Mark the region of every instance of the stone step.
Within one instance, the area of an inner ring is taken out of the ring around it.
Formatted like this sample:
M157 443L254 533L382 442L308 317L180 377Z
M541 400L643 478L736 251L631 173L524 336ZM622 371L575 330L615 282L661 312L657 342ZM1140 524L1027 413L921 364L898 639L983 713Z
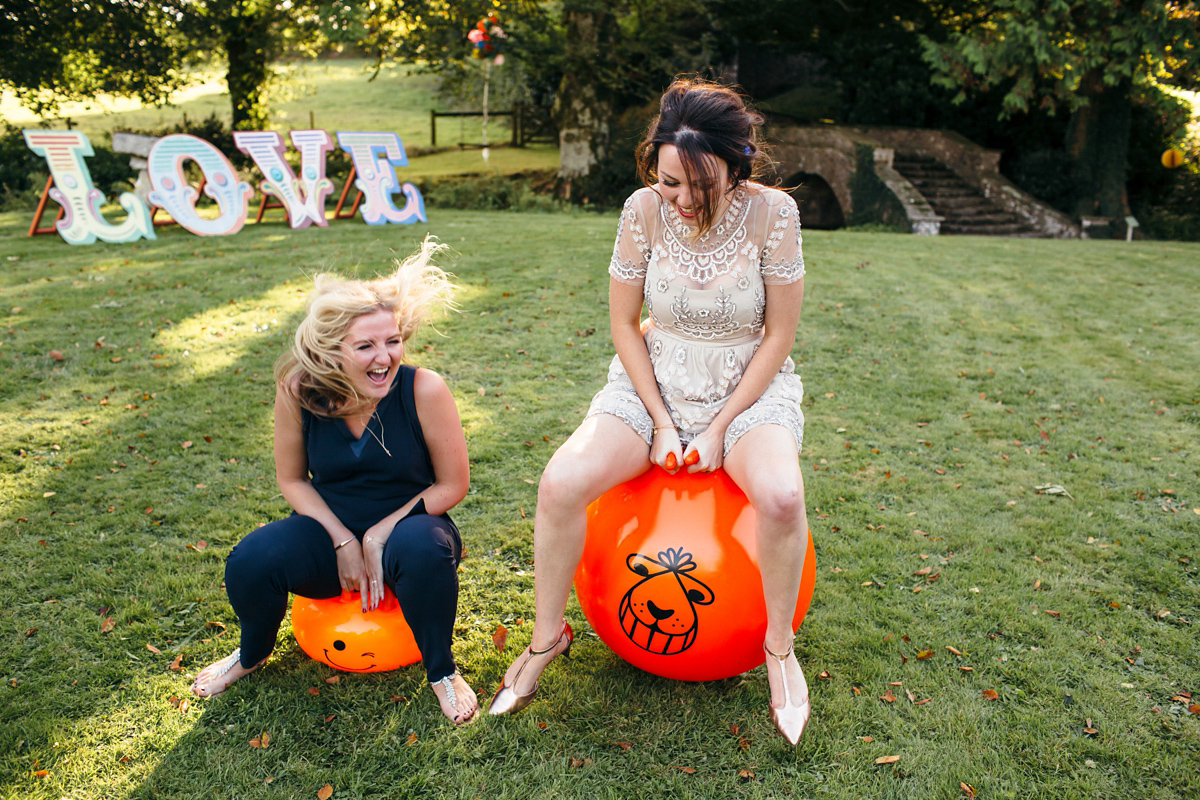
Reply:
M951 223L946 221L941 224L940 232L945 235L985 235L1030 237L1037 236L1035 232L1023 225L1014 223L1006 225L990 224L984 225Z
M920 191L938 215L943 217L939 232L950 235L989 235L1023 237L1038 236L1037 232L1020 221L1012 214L1000 208L952 171L933 159L905 154L895 156L893 167Z

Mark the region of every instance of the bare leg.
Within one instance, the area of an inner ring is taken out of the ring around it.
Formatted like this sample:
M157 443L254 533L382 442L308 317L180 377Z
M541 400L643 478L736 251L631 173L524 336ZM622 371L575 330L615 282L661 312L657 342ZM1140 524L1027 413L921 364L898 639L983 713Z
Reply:
M794 704L808 696L807 684L792 649L794 635L791 627L807 552L808 530L802 473L798 460L796 444L790 433L781 426L768 425L754 428L739 439L723 463L727 472L746 493L756 512L756 538L767 616L767 628L764 645L769 652L786 657L782 661L768 657L767 661L773 708L783 708L785 694L782 680L787 679L789 696Z
M564 615L576 568L582 556L585 540L587 506L607 490L644 472L649 466L649 448L641 437L617 417L606 413L587 418L556 452L545 469L540 483L535 521L535 620L531 648L546 654L538 656L524 654L510 665L504 683L520 696L532 691L546 665L566 647L555 647L562 637ZM522 666L528 658L534 661L522 670Z

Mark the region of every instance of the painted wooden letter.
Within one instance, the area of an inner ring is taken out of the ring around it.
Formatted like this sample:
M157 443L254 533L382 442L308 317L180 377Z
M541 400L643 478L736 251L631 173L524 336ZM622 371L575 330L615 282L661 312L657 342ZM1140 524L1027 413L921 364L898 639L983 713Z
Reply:
M147 159L149 173L153 189L148 196L150 202L166 210L183 227L195 234L203 236L232 235L243 227L253 189L245 181L239 181L233 167L225 156L209 142L187 134L174 134L161 138L151 150ZM182 165L189 159L194 160L200 167L206 179L204 193L218 203L219 215L216 219L207 219L197 214L195 202L199 192L188 184Z
M306 228L313 223L322 226L328 225L325 215L325 198L333 189L333 183L325 177L326 155L334 146L329 135L325 130L299 130L290 132L291 143L301 154L301 178L297 178L291 167L283 158L286 149L281 136L275 131L234 131L233 136L236 147L251 157L265 177L260 187L263 192L275 196L284 204L290 226L294 229Z
M400 185L394 167L407 166L408 162L402 142L397 134L381 132L337 132L338 145L351 156L357 173L356 188L363 192L366 200L361 210L363 220L371 226L389 223L408 224L427 221L423 197L412 183ZM390 196L403 193L407 201L403 209L397 209Z
M67 243L84 245L93 243L97 238L107 242L122 243L134 241L140 238L156 239L149 210L143 202L130 192L121 193L119 203L129 213L123 223L113 225L103 217L100 210L104 196L95 186L83 158L95 154L87 135L78 131L23 130L27 147L47 161L54 183L49 196L63 207L66 216L55 224L61 236Z

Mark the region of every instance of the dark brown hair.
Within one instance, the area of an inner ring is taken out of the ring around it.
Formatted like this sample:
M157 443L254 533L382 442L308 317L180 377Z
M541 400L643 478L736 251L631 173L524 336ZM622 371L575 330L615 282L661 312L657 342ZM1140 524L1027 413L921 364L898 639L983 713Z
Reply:
M664 145L675 145L685 172L685 180L697 189L701 201L696 208L698 233L705 233L713 226L720 199L714 191L718 176L712 172L707 156L713 156L727 167L731 191L742 182L754 178L761 168L761 152L757 129L764 121L762 116L747 108L743 97L730 87L697 78L679 77L674 80L662 96L658 113L635 152L639 177L647 187L658 181L657 173L659 150Z

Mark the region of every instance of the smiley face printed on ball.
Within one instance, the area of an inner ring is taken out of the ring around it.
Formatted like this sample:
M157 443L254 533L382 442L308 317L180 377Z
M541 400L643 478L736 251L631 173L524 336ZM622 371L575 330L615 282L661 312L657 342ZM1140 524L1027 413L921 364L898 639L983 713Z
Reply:
M625 561L629 570L642 577L622 598L618 613L621 626L630 641L648 652L666 655L684 652L695 642L699 629L697 607L713 604L714 593L707 585L688 574L697 568L692 555L681 548L669 548L656 558L636 553L629 555Z
M298 644L311 657L339 670L351 672L370 672L391 670L420 661L420 654L412 633L394 596L386 589L382 603L374 610L366 612L361 611L361 598L357 593L345 592L339 597L317 599L295 596L292 608L292 626Z
M346 641L340 638L332 641L332 654L329 648L324 648L325 662L338 669L345 671L358 671L365 672L372 671L378 668L375 658L375 653L370 651L363 652L356 656L350 652L346 652L348 648ZM356 663L344 663L351 660Z

